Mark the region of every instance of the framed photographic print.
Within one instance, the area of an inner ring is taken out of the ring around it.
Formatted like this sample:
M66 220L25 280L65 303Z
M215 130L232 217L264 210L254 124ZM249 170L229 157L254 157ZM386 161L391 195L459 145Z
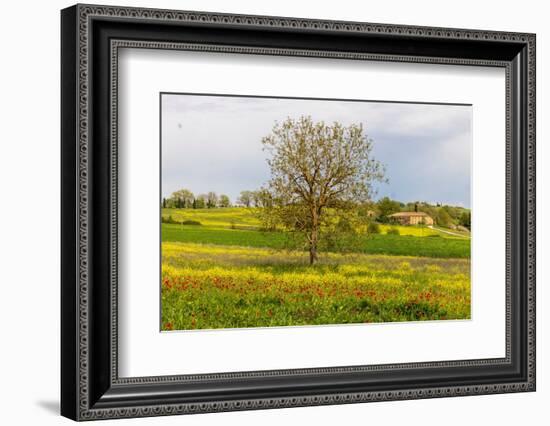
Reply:
M535 38L533 34L84 5L62 10L62 313L62 415L77 420L132 417L528 391L535 391Z

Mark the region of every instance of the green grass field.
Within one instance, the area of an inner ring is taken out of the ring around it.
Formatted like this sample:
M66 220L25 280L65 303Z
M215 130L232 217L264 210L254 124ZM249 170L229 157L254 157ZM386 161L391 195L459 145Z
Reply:
M162 224L162 330L230 328L426 320L465 319L470 317L470 239L468 235L458 236L423 227L397 227L402 235L387 235L388 226L381 226L381 233L364 237L357 253L321 253L319 263L311 267L307 263L307 252L300 250L288 250L287 238L283 232L264 232L259 229L259 223L254 209L238 208L212 209L163 209L162 216L177 222L194 221L201 225Z

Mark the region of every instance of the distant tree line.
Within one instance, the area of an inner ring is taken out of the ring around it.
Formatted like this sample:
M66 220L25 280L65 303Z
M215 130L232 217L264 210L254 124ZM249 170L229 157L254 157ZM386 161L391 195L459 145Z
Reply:
M205 194L200 194L196 195L188 189L181 189L172 193L170 197L164 197L162 200L162 208L193 209L216 208L225 208L234 206L240 206L248 208L255 207L267 207L272 203L272 199L269 193L266 189L252 190L246 190L242 191L233 204L229 196L222 194L218 195L217 193L212 191Z
M421 201L404 203L384 196L376 202L362 203L356 203L356 208L361 207L360 211L376 222L390 225L393 221L390 215L400 212L423 212L432 217L437 225L453 228L458 225L471 230L471 213L469 209L450 205L434 204ZM224 208L238 206L249 208L271 208L274 204L274 197L265 187L258 190L243 190L233 204L229 196L211 191L205 194L196 195L188 189L183 189L173 192L171 196L162 200L162 208L198 209L211 208Z
M162 199L162 207L165 208L195 209L212 208L218 208L231 207L231 203L230 199L227 195L223 194L218 195L216 192L211 191L205 194L200 194L196 195L188 189L181 189L172 193L170 197Z

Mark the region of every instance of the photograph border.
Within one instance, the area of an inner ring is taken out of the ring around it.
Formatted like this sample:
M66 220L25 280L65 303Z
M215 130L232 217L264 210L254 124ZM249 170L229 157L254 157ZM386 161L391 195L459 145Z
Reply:
M245 95L229 93L217 93L161 91L159 95L159 210L158 222L159 226L159 279L158 283L159 291L159 332L168 332L162 329L162 226L162 202L163 198L162 191L162 155L163 151L162 144L162 125L163 121L162 100L163 95L176 96L218 97L225 98L243 98L277 100L321 101L334 102L392 104L443 106L450 106L473 107L473 103L406 101L340 98L328 98L297 96L251 95ZM301 325L261 326L250 326L245 328L250 330L266 328L311 327L336 326L345 324L339 323L325 323L327 324ZM189 332L234 330L239 328L227 327L226 328L182 329L171 330L170 332ZM471 313L469 318L446 320L422 320L425 321L468 321L472 320ZM112 217L114 224L118 222L118 210L113 208ZM112 109L118 112L118 99L113 99ZM113 151L112 156L113 165L117 163L118 152ZM118 146L118 140L112 139L112 146ZM113 61L118 61L118 53L112 56ZM360 325L360 323L347 323L344 325ZM470 138L470 151L472 148L473 138ZM117 200L113 200L113 206L119 205ZM112 307L112 311L116 313L116 303ZM416 321L394 321L402 323L414 322ZM112 257L112 262L117 263L116 257ZM509 322L507 322L505 330L509 330ZM509 341L509 333L506 333L506 340ZM470 177L470 193L472 188L472 182ZM188 50L184 48L177 50ZM509 305L507 301L507 312Z
M62 194L61 371L61 415L78 420L256 409L528 391L535 391L535 35L531 34L253 16L83 5L78 5L62 10L62 107L61 128ZM117 271L117 63L119 47L225 52L230 53L443 64L496 66L506 68L506 323L506 357L497 359L286 370L128 378L118 378Z

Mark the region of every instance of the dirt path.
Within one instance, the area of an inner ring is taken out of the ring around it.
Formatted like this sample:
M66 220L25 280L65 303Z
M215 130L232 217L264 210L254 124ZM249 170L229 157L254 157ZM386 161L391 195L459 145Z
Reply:
M433 230L451 235L465 238L469 238L469 235L460 234L438 228L434 228L433 225L428 225L428 229L429 228Z

